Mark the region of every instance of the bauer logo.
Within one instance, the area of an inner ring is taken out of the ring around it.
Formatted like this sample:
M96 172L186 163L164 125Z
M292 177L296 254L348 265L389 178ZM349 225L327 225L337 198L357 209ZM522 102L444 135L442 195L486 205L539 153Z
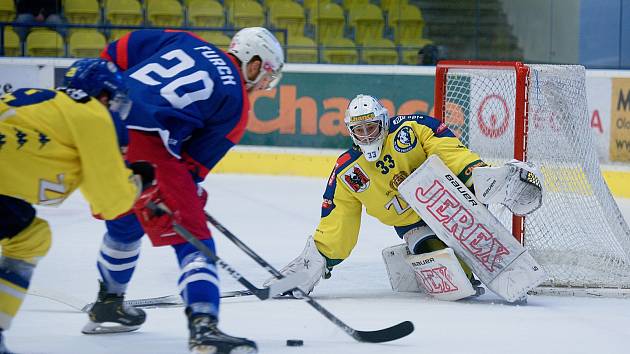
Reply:
M510 251L482 224L478 222L472 214L440 181L435 179L430 186L419 186L415 192L415 197L430 214L435 221L456 239L458 243L474 257L490 272L501 271L504 256L510 255ZM460 193L464 194L456 184L450 181ZM428 225L432 223L427 220Z
M395 150L402 153L405 153L413 149L416 145L418 140L416 135L412 128L408 126L404 126L396 133L393 144Z
M344 183L350 187L355 193L360 193L366 190L369 186L370 182L369 178L365 172L361 168L357 163L348 170L348 171L344 173L343 178Z

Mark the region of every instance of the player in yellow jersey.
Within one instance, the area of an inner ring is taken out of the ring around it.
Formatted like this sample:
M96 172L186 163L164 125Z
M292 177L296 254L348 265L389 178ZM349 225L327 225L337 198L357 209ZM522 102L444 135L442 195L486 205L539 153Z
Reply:
M125 129L122 122L129 110L130 102L126 97L126 91L122 78L114 66L103 60L81 60L70 68L67 75L79 75L78 69L86 66L97 65L101 67L93 77L76 77L90 88L89 92L70 87L56 90L38 89L20 89L0 97L0 248L2 252L0 259L0 354L10 353L3 343L2 331L8 329L24 298L34 269L39 259L47 253L51 243L51 234L48 224L37 216L33 205L58 205L78 187L91 207L92 213L106 219L112 219L129 210L140 192L140 182L151 183L149 174L141 181L125 166L118 140L124 141ZM144 166L149 172L151 167Z
M398 236L404 240L411 254L428 253L444 249L445 245L400 196L397 186L427 159L429 155L438 155L469 189L472 185L471 173L474 168L485 165L478 155L470 150L439 120L425 115L403 115L390 118L387 111L375 98L365 95L359 95L351 101L344 120L355 145L339 157L328 180L321 211L321 218L313 237L309 237L305 248L301 255L281 271L285 274L303 271L305 279L300 288L310 293L321 277L328 278L333 267L347 258L357 242L363 206L368 214L393 227ZM466 284L476 296L484 292L465 264L461 263ZM414 282L413 271L409 268Z

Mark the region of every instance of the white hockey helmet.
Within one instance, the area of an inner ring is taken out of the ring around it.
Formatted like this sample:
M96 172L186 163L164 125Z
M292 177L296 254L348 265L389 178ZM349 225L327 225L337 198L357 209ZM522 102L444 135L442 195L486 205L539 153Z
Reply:
M284 55L282 47L274 35L266 29L262 27L250 27L242 29L235 34L231 41L228 51L240 60L242 64L241 70L248 89L250 89L254 87L265 78L269 83L262 89L270 89L276 86L279 82L282 76L281 72L284 64ZM259 74L254 80L250 80L247 76L247 64L256 56L260 57L261 61L261 69Z
M367 95L357 95L350 103L346 111L344 121L351 137L354 143L360 147L367 161L376 161L380 156L383 144L388 134L389 128L389 116L388 112L374 97Z

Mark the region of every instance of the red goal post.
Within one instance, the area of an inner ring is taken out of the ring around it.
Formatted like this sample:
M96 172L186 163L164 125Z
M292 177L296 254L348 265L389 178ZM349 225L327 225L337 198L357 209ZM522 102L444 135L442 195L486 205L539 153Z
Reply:
M450 69L477 69L482 68L500 70L509 70L514 72L515 76L515 89L513 94L515 98L514 115L514 158L521 161L527 161L527 100L527 80L529 72L529 68L521 62L499 61L448 60L450 61L440 61L436 67L436 73L434 103L434 110L435 116L445 122L447 117L444 113L447 111L447 102L445 101L447 74ZM512 232L514 236L519 242L523 243L523 217L513 216L512 225Z
M539 164L544 177L543 206L525 218L514 217L509 211L491 205L490 209L538 261L550 277L545 293L615 295L628 296L630 288L630 231L601 174L593 133L590 127L586 102L586 70L580 65L551 65L496 61L440 61L436 67L434 115L441 120L471 149L492 165L500 165L512 158Z

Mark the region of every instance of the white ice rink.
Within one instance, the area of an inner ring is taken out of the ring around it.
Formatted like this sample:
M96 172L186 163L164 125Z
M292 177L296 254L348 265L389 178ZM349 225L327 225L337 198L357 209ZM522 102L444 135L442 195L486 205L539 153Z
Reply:
M382 225L370 217L364 217L358 244L350 258L334 269L332 278L321 282L313 294L320 303L352 327L362 330L375 330L409 319L416 325L416 331L404 339L384 344L363 344L355 341L304 302L295 300L274 300L262 302L253 297L232 298L222 302L221 327L227 333L251 338L259 344L259 353L278 354L386 354L390 353L427 354L546 354L620 354L630 353L630 299L583 298L530 296L528 306L509 306L500 303L495 295L487 294L474 301L453 303L436 301L411 294L392 293L381 258L381 249L400 242L391 228ZM302 250L306 238L317 225L325 180L316 178L221 175L211 175L205 184L210 195L207 210L242 240L277 268L282 267ZM6 334L9 348L21 354L186 354L188 333L183 308L149 309L147 321L139 331L125 334L90 336L79 333L88 316L64 305L42 298L28 296L11 329ZM35 289L48 289L71 295L87 303L94 300L97 290L96 256L104 229L104 224L93 219L84 201L77 192L59 208L40 208L39 215L49 221L53 230L53 247L37 268L31 286ZM138 267L128 292L127 299L175 294L178 274L175 255L170 247L154 248L145 238ZM217 230L213 230L220 256L254 283L259 284L268 277L267 273L227 240ZM222 272L222 291L241 289L240 285ZM619 203L626 218L630 220L630 200L620 199ZM304 340L304 347L285 347L285 340L295 338Z

